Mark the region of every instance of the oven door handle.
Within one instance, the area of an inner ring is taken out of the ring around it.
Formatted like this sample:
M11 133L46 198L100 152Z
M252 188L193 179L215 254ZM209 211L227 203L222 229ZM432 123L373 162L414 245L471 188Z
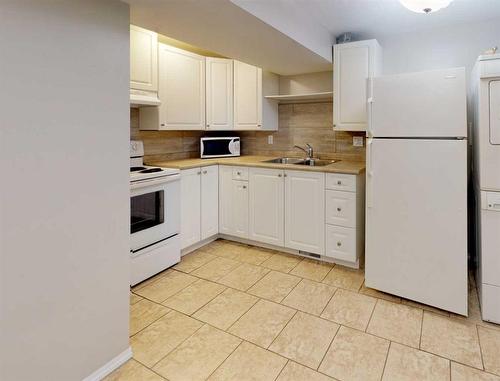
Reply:
M156 178L137 181L130 184L130 189L132 190L142 188L147 186L163 184L168 183L175 181L178 181L180 178L180 174L173 174L175 175L170 175Z

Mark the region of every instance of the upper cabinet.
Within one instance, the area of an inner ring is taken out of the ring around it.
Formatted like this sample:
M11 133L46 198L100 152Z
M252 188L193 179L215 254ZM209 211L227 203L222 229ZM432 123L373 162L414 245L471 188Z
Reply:
M180 49L159 43L159 96L162 103L158 108L142 108L140 114L140 129L145 130L200 130L205 129L205 57Z
M206 126L207 130L229 130L233 129L233 60L229 59L206 57Z
M156 33L130 24L130 88L140 90L150 91L154 92L158 91L158 38Z
M334 45L334 111L333 109L334 130L343 131L366 131L368 119L368 99L370 96L369 79L381 74L381 48L376 39L356 42Z
M236 60L234 62L234 129L239 130L253 130L262 128L262 69Z

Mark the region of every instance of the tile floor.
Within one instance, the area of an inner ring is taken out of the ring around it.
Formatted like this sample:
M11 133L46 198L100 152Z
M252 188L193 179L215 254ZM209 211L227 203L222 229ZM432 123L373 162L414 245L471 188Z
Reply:
M363 272L269 250L218 240L182 258L180 263L132 289L130 335L134 357L104 380L143 381L212 380L343 381L398 380L500 381L500 326L481 321L474 279L470 279L468 319L365 287Z

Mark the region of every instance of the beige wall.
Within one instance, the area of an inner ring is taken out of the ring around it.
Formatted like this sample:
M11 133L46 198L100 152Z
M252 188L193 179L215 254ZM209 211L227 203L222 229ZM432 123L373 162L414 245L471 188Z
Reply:
M324 158L333 158L361 161L365 159L365 147L352 147L352 135L364 136L363 133L334 132L332 128L332 110L333 106L331 102L324 103L286 104L279 106L279 128L277 132L229 132L217 133L220 135L230 135L241 136L242 154L259 154L275 156L288 155L299 156L303 153L297 149L293 149L294 145L304 145L309 142L315 149L315 155ZM145 145L145 160L172 159L195 157L199 157L199 137L204 136L215 135L216 133L208 133L201 131L164 131L160 132L148 131L139 131L139 109L130 109L131 138L143 140ZM274 144L270 146L267 142L269 135L273 135Z
M0 21L1 82L0 103L0 161L3 167L0 194L0 380L11 381L45 380L56 381L80 381L128 349L129 273L129 160L128 155L129 123L129 6L117 0L8 0L1 2Z

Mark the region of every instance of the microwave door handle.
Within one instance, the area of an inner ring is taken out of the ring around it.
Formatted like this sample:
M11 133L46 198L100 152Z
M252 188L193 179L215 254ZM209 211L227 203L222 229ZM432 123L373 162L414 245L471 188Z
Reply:
M147 186L162 184L163 184L179 180L180 176L180 174L174 174L176 175L172 175L156 178L144 180L134 182L130 184L130 189L138 189Z

